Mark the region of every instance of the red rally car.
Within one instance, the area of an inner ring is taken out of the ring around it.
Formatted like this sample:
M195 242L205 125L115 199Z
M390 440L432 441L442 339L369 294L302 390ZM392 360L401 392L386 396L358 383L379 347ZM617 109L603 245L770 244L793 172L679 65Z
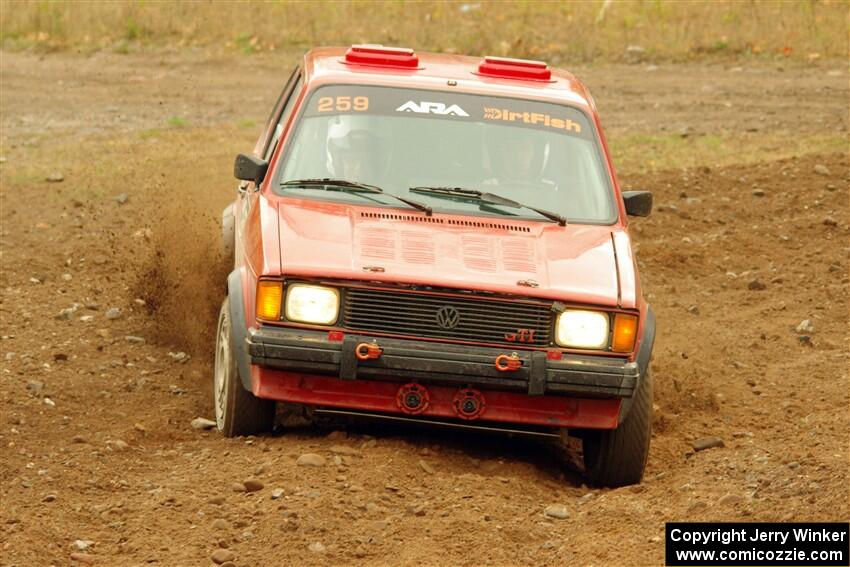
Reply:
M652 382L648 368L655 334L655 317L642 296L627 226L627 215L647 216L653 203L650 192L620 192L592 97L575 76L537 61L416 53L409 49L364 45L311 50L290 77L252 154L236 156L237 198L223 213L223 244L235 260L218 326L214 381L216 425L227 436L255 434L273 428L277 401L304 405L316 412L367 415L552 435L564 443L568 435L580 439L587 478L597 485L617 486L641 480L649 448L652 406Z

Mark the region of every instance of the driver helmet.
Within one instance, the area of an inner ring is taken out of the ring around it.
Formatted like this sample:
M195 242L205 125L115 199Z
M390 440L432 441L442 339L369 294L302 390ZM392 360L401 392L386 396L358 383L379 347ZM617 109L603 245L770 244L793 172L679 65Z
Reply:
M546 136L540 132L530 129L518 127L500 127L489 127L485 139L485 144L491 172L497 179L508 180L527 181L540 180L548 163L550 151L550 144Z
M332 118L327 133L327 169L331 176L352 181L364 181L366 177L373 179L382 175L388 162L387 155L387 146L382 137L374 132L374 123L366 116L338 115Z

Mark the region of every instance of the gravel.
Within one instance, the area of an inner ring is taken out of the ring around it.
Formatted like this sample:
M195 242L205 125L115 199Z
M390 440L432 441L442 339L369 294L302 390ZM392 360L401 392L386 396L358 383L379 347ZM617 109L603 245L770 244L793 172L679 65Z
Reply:
M124 451L129 448L129 444L124 441L120 439L113 440L107 441L107 446L114 451Z
M168 355L174 362L183 363L187 361L189 357L185 352L181 351L177 352L169 352Z
M701 501L694 501L689 505L687 509L688 513L694 513L702 511L708 508L708 506L705 502Z
M330 452L341 455L354 456L358 456L361 454L360 451L354 448L342 445L334 445L330 447Z
M557 519L565 519L569 517L569 512L566 506L562 505L554 504L546 507L543 514L547 517Z
M313 453L307 453L300 455L296 462L297 465L302 466L323 467L326 463L326 459L320 455Z
M78 309L78 307L76 304L71 307L61 310L57 316L56 314L56 319L63 320L69 320L75 314Z
M742 503L742 497L736 494L727 493L718 500L718 504L725 506L733 506Z
M211 554L210 559L215 563L219 565L223 564L230 561L234 561L236 557L235 553L227 549L220 549L222 548L216 550Z
M258 479L254 478L250 478L242 482L246 492L256 492L262 490L264 487L264 483Z
M695 451L700 451L705 450L710 448L721 447L725 447L724 441L720 437L714 436L708 436L697 439L693 441L692 446Z
M198 430L208 430L216 427L216 422L202 417L195 417L191 422L191 428Z
M309 545L308 549L313 552L316 553L325 553L326 549L326 548L322 543L318 542L314 542Z

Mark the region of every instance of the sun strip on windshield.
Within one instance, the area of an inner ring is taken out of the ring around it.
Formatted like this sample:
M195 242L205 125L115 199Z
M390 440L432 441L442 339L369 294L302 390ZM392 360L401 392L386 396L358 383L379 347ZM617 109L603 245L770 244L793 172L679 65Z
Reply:
M364 114L369 115L398 116L402 115L417 118L472 122L496 123L524 128L555 132L590 140L593 136L592 129L583 113L570 107L532 100L512 99L475 94L385 88L363 85L330 85L323 87L310 99L304 113L305 117Z

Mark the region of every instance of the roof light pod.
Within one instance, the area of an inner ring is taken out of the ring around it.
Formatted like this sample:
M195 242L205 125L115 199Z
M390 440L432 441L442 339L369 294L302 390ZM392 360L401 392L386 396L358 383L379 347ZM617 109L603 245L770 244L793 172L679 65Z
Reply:
M353 64L415 70L419 68L419 58L411 48L405 48L387 47L380 45L375 45L368 44L364 45L352 45L345 54L344 62L347 64Z
M545 62L539 61L516 59L490 56L486 56L479 65L477 74L483 76L504 78L526 80L531 80L551 82L551 71Z

